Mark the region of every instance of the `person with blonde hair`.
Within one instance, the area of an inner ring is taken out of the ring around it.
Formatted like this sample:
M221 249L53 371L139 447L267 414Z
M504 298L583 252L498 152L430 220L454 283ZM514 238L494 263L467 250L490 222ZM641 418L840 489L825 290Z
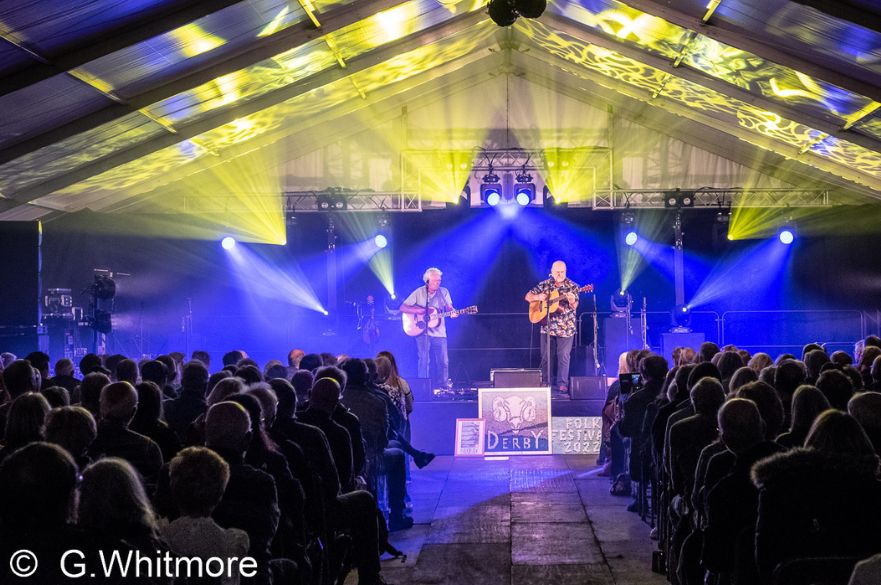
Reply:
M79 467L83 468L91 462L87 450L97 436L97 425L91 413L86 409L80 406L68 406L51 410L46 419L46 426L45 433L47 441L63 447L74 459Z
M49 403L43 395L38 393L27 393L16 398L9 409L2 449L0 449L0 462L14 451L30 443L43 440L45 435L45 420L50 410Z

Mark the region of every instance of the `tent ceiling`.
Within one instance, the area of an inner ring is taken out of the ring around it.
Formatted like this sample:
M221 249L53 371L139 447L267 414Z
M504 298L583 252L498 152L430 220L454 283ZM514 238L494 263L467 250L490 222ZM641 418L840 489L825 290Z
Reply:
M881 17L870 1L818 0L701 0L556 0L539 20L521 19L508 33L500 30L486 17L483 0L240 0L204 1L134 0L35 0L2 4L0 16L0 220L99 206L118 210L139 208L133 200L213 155L220 160L315 126L318 119L343 119L365 107L400 106L443 79L467 80L494 71L509 75L515 64L526 78L585 101L609 101L630 117L668 116L677 121L680 139L723 151L733 160L760 159L836 189L881 198L881 33L875 25Z

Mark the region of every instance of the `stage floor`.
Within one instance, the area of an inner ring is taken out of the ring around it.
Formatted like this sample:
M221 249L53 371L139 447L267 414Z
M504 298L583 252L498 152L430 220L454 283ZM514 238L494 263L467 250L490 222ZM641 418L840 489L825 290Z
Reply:
M667 583L663 576L650 573L650 559L655 543L649 540L649 526L625 509L632 499L610 496L608 478L598 477L594 456L531 456L497 460L439 457L423 470L413 470L409 487L416 524L411 530L392 533L392 542L408 555L405 564L397 560L383 561L383 574L390 584L495 585L533 585L537 584L584 585L656 585ZM351 574L347 583L356 583L356 577Z

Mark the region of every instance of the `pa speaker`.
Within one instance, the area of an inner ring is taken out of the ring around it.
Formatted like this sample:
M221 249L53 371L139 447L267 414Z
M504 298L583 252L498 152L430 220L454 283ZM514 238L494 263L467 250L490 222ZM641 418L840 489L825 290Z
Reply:
M0 248L3 252L3 268L0 272L0 288L3 292L3 300L0 304L0 326L13 327L37 327L41 321L41 242L42 230L40 221L31 222L0 222Z
M632 349L641 349L642 343L639 335L632 332L636 330L633 326L639 323L638 319L627 319L623 317L608 317L603 320L604 350L604 358L603 362L607 375L618 375L618 359L619 355ZM628 329L628 321L631 327Z

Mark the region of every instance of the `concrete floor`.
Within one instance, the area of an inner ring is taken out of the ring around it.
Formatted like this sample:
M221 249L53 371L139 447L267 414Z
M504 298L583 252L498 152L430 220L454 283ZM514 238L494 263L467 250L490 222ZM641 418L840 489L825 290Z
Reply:
M410 530L392 533L392 543L408 555L406 561L383 560L383 575L389 583L400 585L435 584L464 585L603 585L607 584L662 585L667 581L649 570L654 543L649 540L649 527L626 508L632 499L610 496L608 478L596 476L595 456L534 456L497 459L439 457L424 470L413 470L409 488L416 525Z

